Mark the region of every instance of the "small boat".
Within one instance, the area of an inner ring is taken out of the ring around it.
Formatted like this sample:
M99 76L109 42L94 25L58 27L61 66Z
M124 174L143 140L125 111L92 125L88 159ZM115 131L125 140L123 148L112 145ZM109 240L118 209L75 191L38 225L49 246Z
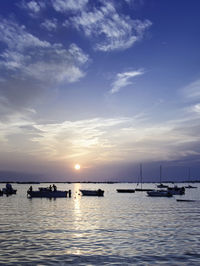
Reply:
M161 181L162 179L162 167L160 164L160 184L156 186L158 187L156 188L168 188L168 186L163 184Z
M170 191L164 190L155 190L151 191L147 191L148 196L155 197L172 197L173 196L172 193L168 192Z
M104 196L104 191L100 189L96 190L80 190L82 194L82 196Z
M189 185L184 187L187 188L191 189L198 188L195 186Z
M143 181L142 168L142 164L140 164L140 178L141 188L136 188L135 191L140 192L144 192L151 191L154 189L143 188L142 184L143 186ZM139 181L138 184L136 185L139 185Z
M11 195L16 194L17 190L12 188L12 185L8 183L7 183L5 188L2 189L3 194L7 195L7 196Z
M184 195L185 193L185 187L181 187L175 186L173 187L168 187L167 190L169 192L173 195Z
M135 193L135 189L117 189L115 190L119 193Z
M168 188L168 186L161 183L158 185L157 184L157 188Z
M27 196L31 198L64 198L64 197L66 198L69 192L69 197L71 197L71 193L70 189L69 191L62 191L55 189L57 190L53 190L49 188L40 188L36 191L31 190L33 189L29 189L27 192Z
M181 202L194 202L198 200L194 200L184 199L176 199L176 201Z

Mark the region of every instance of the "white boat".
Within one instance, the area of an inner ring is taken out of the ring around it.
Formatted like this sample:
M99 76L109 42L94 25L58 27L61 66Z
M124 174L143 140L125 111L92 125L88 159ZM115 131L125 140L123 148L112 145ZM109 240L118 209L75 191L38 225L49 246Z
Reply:
M147 191L148 196L155 197L172 197L173 196L172 193L171 193L167 190L154 190L152 191Z
M80 190L82 194L82 196L104 196L104 191L100 189L96 190Z

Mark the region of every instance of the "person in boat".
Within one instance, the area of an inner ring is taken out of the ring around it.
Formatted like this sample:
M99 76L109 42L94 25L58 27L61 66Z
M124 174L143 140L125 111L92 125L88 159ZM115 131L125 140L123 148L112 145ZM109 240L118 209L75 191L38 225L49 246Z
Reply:
M33 190L32 186L30 186L29 191L32 192Z
M50 184L49 189L51 192L52 190L52 186Z
M6 187L7 191L10 192L13 190L12 185L8 183L7 182Z
M57 188L55 184L53 184L53 190L54 192L57 191Z

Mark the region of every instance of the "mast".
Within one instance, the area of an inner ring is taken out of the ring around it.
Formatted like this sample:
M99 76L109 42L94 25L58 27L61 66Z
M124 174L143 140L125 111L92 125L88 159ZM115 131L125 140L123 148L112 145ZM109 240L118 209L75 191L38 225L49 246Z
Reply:
M162 166L160 164L160 183L161 185L162 172Z
M142 164L140 164L140 172L141 186L141 190L142 188L142 182L143 184L142 175Z

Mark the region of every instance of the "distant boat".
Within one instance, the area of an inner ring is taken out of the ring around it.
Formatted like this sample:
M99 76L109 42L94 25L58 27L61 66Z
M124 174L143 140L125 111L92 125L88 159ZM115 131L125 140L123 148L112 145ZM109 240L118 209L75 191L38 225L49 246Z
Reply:
M155 197L172 197L173 196L172 193L168 192L170 191L164 190L155 190L151 191L147 191L148 196Z
M39 190L35 191L34 191L31 189L30 188L27 192L28 197L33 198L60 198L67 197L67 196L69 192L69 198L71 195L71 191L66 191L52 190L48 188L39 188Z
M143 189L143 185L142 187L143 183L142 168L142 164L140 164L140 178L141 188L136 188L135 191L140 192L144 192L151 191L154 189Z
M168 187L167 190L169 192L173 195L181 195L185 194L185 188L183 187L173 186L175 187Z
M156 186L158 187L156 188L168 188L168 186L163 184L162 185L161 179L162 181L162 167L160 164L160 184Z
M135 189L116 189L118 193L135 193Z
M198 200L194 200L184 199L176 199L176 201L181 202L196 202Z
M2 189L3 194L7 195L7 196L11 195L16 194L17 190L15 189L13 189L12 185L9 183L7 183L5 188Z
M187 186L184 187L190 189L198 188L196 186L189 185ZM188 169L188 181L190 181L190 166Z
M104 191L100 189L96 190L80 190L82 194L82 196L104 196Z

